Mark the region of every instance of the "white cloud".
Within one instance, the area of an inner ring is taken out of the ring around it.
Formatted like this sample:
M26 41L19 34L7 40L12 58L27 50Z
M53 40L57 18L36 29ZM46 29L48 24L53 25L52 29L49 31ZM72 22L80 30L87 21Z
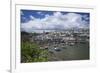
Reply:
M74 13L71 13L63 14L60 12L56 12L52 15L45 15L45 17L41 19L36 18L32 16L30 16L32 20L28 21L30 22L25 23L21 23L21 28L26 31L28 32L32 32L36 29L62 29L77 28L83 28L87 27L88 24L87 23L84 19L84 22L82 19L82 15Z
M22 14L20 15L24 15L23 11L19 12Z
M42 14L42 12L37 12L38 14Z
M35 17L31 15L30 14L30 19L33 20L35 19Z
M37 14L41 15L45 15L44 14L43 12L37 12Z
M86 15L81 16L86 20L89 20L89 17Z

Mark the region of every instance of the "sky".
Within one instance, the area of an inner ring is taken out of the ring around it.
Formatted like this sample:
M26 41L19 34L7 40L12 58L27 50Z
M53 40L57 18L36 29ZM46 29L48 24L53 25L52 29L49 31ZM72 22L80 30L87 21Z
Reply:
M77 12L70 12L54 11L50 11L34 10L20 10L21 22L21 31L32 32L36 32L36 30L45 30L43 29L48 30L63 30L63 29L65 30L75 28L79 29L77 28L82 28L86 29L84 28L89 28L90 20L90 15L89 13Z

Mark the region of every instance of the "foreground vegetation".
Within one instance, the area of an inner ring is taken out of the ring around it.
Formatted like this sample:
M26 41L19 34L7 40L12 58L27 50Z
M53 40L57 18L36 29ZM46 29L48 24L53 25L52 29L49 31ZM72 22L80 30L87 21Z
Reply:
M33 62L43 62L48 61L48 56L47 58L48 55L48 51L43 49L41 49L40 50L39 45L29 42L22 42L21 45L21 61L22 63Z

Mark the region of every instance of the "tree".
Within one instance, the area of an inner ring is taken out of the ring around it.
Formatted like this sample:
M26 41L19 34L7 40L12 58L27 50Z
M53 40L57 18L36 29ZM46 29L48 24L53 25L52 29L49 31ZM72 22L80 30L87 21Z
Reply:
M31 62L41 62L48 61L48 56L47 58L48 54L48 50L42 49L40 49L39 45L35 44L36 43L25 42L21 42L21 61L22 63Z

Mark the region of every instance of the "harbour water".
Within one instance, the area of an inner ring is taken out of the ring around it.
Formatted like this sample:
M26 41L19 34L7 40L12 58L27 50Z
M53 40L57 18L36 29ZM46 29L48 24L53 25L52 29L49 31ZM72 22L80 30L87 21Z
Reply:
M49 55L49 60L52 61L60 61L73 60L89 60L89 43L76 43L78 44L71 45L67 45L64 47L59 47L60 49L60 51L51 50L53 51L52 54Z

